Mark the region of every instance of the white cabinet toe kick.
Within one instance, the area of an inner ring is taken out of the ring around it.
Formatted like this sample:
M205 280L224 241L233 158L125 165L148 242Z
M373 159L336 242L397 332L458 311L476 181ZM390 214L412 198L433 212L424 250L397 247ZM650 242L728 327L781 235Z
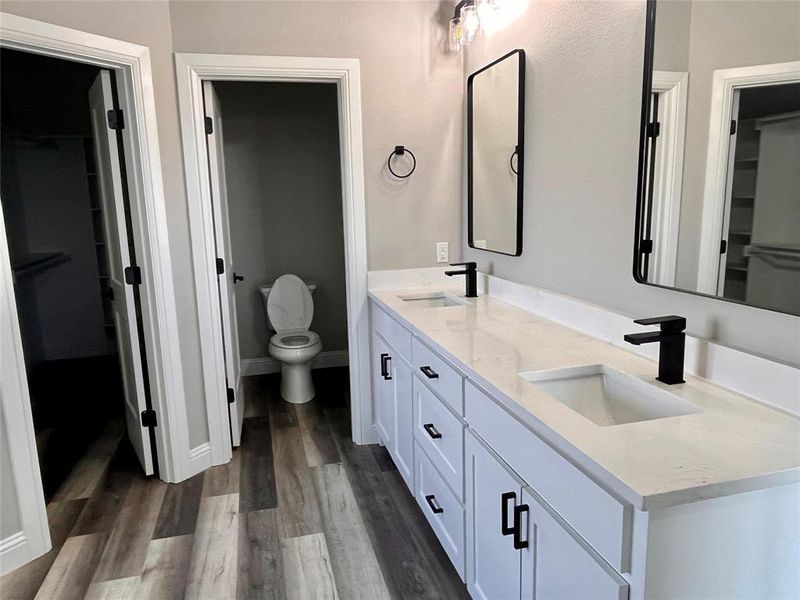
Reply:
M567 458L470 378L468 367L445 357L449 353L373 298L370 303L375 428L471 596L485 600L570 598L591 599L800 597L800 577L797 573L798 485L791 484L643 511L600 482L608 480Z

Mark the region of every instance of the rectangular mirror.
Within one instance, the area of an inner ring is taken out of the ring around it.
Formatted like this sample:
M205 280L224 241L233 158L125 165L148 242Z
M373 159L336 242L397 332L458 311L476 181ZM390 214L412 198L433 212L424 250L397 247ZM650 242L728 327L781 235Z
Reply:
M736 2L697 0L663 1L648 0L634 263L634 278L641 283L697 293L791 314L800 314L800 0L743 0Z
M468 242L470 247L513 256L522 254L524 123L525 56L524 50L518 48L470 75L467 84L468 210Z

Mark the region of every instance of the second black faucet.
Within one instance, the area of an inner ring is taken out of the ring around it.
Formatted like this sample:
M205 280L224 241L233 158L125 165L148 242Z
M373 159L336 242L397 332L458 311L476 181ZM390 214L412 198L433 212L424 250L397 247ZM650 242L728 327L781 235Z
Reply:
M473 298L478 296L477 291L477 262L464 262L462 263L450 263L450 266L461 266L466 267L462 270L452 271L446 271L445 275L449 276L460 275L466 275L466 292L465 296L469 298Z

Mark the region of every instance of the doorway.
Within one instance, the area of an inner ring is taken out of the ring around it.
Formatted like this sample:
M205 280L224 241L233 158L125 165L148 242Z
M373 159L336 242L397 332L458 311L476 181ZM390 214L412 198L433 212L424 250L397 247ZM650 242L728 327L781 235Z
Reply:
M283 82L289 84L335 84L339 132L340 178L344 247L347 328L347 360L350 372L351 406L353 438L356 443L371 443L377 440L372 423L369 376L366 250L359 77L358 61L353 59L176 54L176 62L187 190L199 318L202 322L201 349L210 437L211 464L223 464L232 458L231 448L236 439L233 425L234 413L228 401L232 369L242 368L242 363L225 361L235 351L234 347L225 348L224 320L229 318L224 304L233 284L232 278L220 279L217 260L226 245L217 235L216 224L224 218L216 213L214 198L221 197L213 176L209 177L209 158L215 151L206 130L210 94L206 93L206 82ZM228 307L234 306L236 301L227 301Z

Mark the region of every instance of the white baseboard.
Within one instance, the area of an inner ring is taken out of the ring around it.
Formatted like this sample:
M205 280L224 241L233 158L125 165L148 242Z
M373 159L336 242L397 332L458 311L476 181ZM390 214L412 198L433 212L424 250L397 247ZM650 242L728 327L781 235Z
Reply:
M0 541L0 575L4 575L12 571L22 565L32 560L37 557L31 555L32 548L24 531L19 531L7 537Z
M281 363L275 359L270 357L242 359L241 366L243 376L261 375L280 372L281 368ZM346 366L349 364L349 354L347 350L321 352L316 356L311 365L312 369Z
M210 443L206 442L191 449L189 453L189 473L187 479L205 470L213 465Z

